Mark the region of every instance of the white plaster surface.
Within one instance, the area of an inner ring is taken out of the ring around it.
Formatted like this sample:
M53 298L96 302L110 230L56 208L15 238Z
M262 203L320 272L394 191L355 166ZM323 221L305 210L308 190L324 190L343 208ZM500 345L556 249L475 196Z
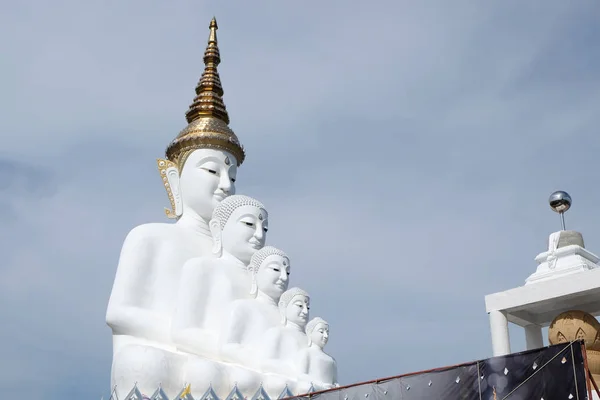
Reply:
M113 332L113 359L111 382L120 398L126 396L135 384L142 394L149 396L160 386L169 397L177 395L185 385L190 384L193 397L200 398L211 386L219 397L225 398L235 386L248 398L261 387L272 397L276 397L287 388L297 393L337 386L337 363L323 349L329 337L329 325L324 321L310 325L310 335L305 332L309 316L310 299L308 293L298 288L288 289L291 261L283 251L265 245L268 228L268 213L258 200L235 194L236 159L228 152L199 148L189 155L180 176L171 169L160 173L167 179L172 195L173 211L167 214L179 218L175 224L144 224L133 229L124 242L105 319Z
M525 328L527 350L543 346L541 328L549 325L556 316L562 312L575 309L587 312L595 316L600 315L600 268L598 268L598 257L584 248L582 239L577 239L573 232L568 233L568 240L579 244L568 244L563 231L550 234L548 251L539 254L535 259L539 264L538 268L527 280L524 286L485 296L486 310L489 314L494 356L510 353L510 341L506 324L510 322ZM565 246L560 247L560 242L567 242ZM507 319L500 318L500 314Z

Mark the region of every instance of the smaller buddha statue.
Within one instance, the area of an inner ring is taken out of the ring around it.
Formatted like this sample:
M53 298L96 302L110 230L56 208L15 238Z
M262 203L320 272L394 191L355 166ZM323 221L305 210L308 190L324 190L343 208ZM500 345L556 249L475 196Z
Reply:
M250 298L251 278L247 267L254 253L264 246L268 224L268 215L264 205L257 200L244 195L233 195L224 199L215 209L209 225L213 239L213 257L201 257L192 259L184 264L178 292L177 306L172 329L172 336L179 350L219 360L218 339L223 320L232 302L238 299Z
M271 246L266 246L254 254L250 262L249 268L252 278L252 285L250 291L251 299L241 299L234 301L222 332L221 356L224 360L249 366L253 365L254 353L252 347L258 345L262 340L262 336L268 329L278 326L280 321L278 302L283 292L287 289L290 271L290 261L285 252Z
M261 370L264 372L279 373L289 377L297 376L297 372L295 367L297 355L301 350L307 347L308 340L305 332L305 328L309 317L310 297L308 293L300 288L295 287L288 290L282 294L278 304L281 319L279 326L271 328L265 333L262 348L260 353L263 358L261 362Z
M238 299L250 297L251 278L247 267L253 254L264 246L268 224L268 215L263 203L244 195L233 195L224 199L215 209L209 224L213 240L212 257L201 257L192 259L184 264L177 297L177 304L172 329L172 336L178 350L188 354L187 362L183 368L183 381L197 388L206 388L211 386L219 396L226 394L230 387L228 366L220 362L218 345L223 316L225 316L232 302Z
M221 359L247 367L248 368L230 368L231 381L237 382L239 388L245 393L254 393L259 387L262 380L259 374L249 369L259 369L258 361L259 357L257 352L260 348L264 333L271 328L279 326L280 322L278 303L281 296L288 286L290 270L290 261L286 253L272 246L266 246L258 251L252 256L249 267L252 278L252 285L250 291L251 299L240 299L233 302L227 319L222 330Z
M337 386L337 364L334 358L323 351L324 347L327 343L329 338L329 324L321 318L317 317L308 322L306 326L306 334L308 338L308 347L301 350L298 355L298 370L300 374L297 390L303 393L309 389L311 385L317 390L324 390Z

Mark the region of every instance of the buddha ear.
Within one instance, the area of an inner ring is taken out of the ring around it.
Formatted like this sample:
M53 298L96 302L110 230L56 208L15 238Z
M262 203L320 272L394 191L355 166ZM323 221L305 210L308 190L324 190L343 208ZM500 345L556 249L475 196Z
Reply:
M287 322L286 313L286 308L282 308L280 305L279 309L280 308L281 323L284 327L285 326Z
M252 272L252 283L250 293L252 295L255 297L256 296L258 291L256 279L256 273Z
M177 219L181 216L183 211L182 198L180 191L180 184L179 171L176 164L174 162L164 159L157 159L157 166L166 191L168 195L171 205L171 209L165 208L165 212L168 218L173 219Z
M222 256L222 234L220 222L219 218L214 218L209 221L209 227L213 241L212 253L218 257Z

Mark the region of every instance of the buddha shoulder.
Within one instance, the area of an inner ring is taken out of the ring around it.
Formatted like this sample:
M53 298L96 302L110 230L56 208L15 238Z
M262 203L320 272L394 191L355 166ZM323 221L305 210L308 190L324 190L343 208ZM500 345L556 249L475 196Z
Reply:
M180 231L181 229L172 223L149 223L135 226L128 234L124 242L131 245L160 245L160 243L169 242L177 242L180 238L181 234Z

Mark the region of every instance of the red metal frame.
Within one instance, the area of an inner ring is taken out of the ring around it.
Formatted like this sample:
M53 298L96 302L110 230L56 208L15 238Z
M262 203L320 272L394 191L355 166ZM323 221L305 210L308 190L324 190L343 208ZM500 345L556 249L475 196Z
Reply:
M580 345L581 345L583 357L584 366L584 370L587 372L586 377L586 385L588 393L588 399L592 400L592 389L590 383L592 383L595 388L595 389L598 394L598 388L589 370L587 362L587 356L585 347L585 343L583 340Z

